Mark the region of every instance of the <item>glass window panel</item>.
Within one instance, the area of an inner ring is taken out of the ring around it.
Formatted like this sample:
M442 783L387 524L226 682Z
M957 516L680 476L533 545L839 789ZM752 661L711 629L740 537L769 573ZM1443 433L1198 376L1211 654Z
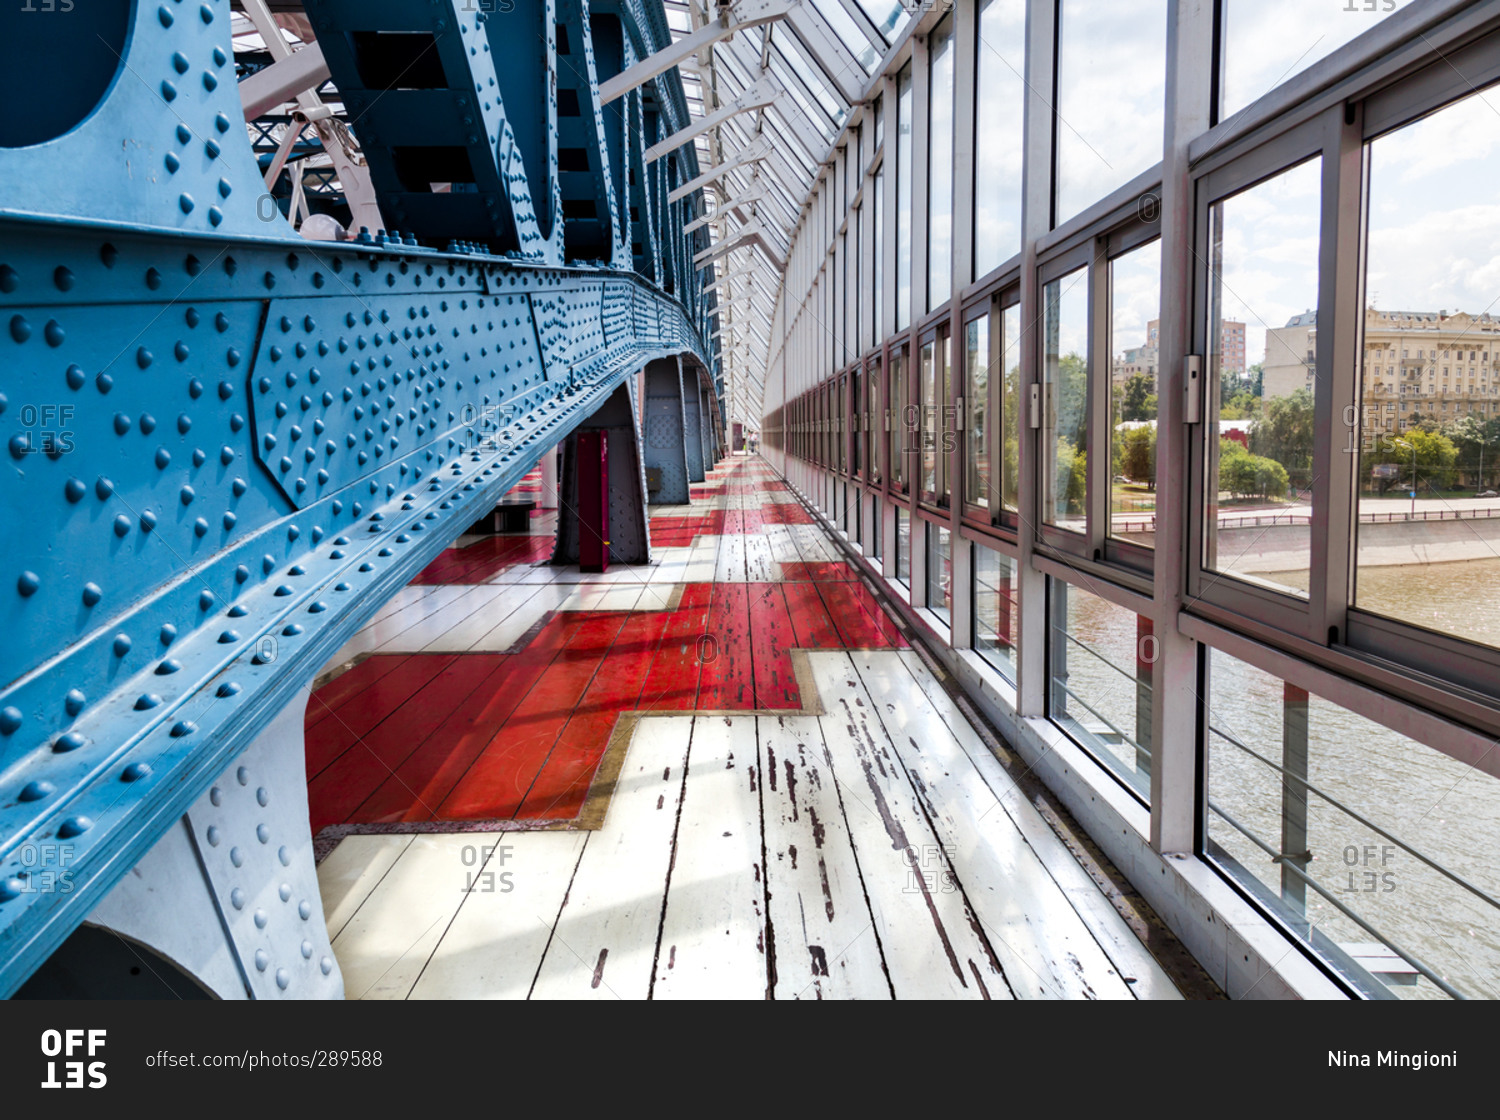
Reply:
M864 479L865 472L864 463L864 424L858 422L862 420L861 412L864 407L864 372L856 365L853 374L853 410L850 414L849 428L853 435L853 473Z
M895 486L903 493L907 491L909 466L907 460L911 443L911 433L914 428L907 373L907 354L905 345L893 349L891 353L890 406L890 468Z
M986 509L990 507L989 406L990 319L986 314L967 322L965 330L964 461L966 465L965 502Z
M1012 558L976 543L973 547L973 648L993 668L1011 681L1015 681L1018 602L1018 585L1016 568Z
M930 81L928 155L928 262L927 309L932 311L951 297L954 129L954 65L953 20L951 16L944 19L930 38Z
M1002 345L1001 367L1003 371L1002 394L999 420L1001 437L1000 496L1003 510L1018 512L1019 488L1019 451L1024 410L1021 398L1020 352L1020 307L1018 303L1005 308L1001 313Z
M873 182L874 204L873 223L874 227L872 257L874 282L873 293L874 343L879 344L885 338L884 312L885 306L884 269L884 168L875 175Z
M1318 275L1321 158L1314 158L1212 207L1208 390L1214 403L1208 453L1206 568L1306 598L1310 559L1314 364ZM1226 323L1246 323L1247 353L1263 353L1262 396L1250 420L1225 417L1221 389L1225 376L1224 329Z
M1045 454L1043 521L1081 534L1086 528L1086 484L1088 353L1088 269L1087 265L1044 286L1045 319L1044 376L1045 414L1044 420Z
M1300 0L1224 0L1223 16L1222 85L1220 121L1228 117L1362 33L1405 4L1409 0L1343 0L1313 4Z
M1106 5L1093 0L1061 0L1059 16L1056 219L1059 225L1159 161L1163 154L1167 0L1114 0Z
M830 88L822 73L821 68L805 53L805 49L795 37L783 34L773 38L773 50L779 52L829 117L837 130L848 112L838 93Z
M897 525L896 545L897 555L897 580L910 590L911 572L911 516L909 510L898 506L896 515Z
M1500 179L1500 158L1492 102L1479 93L1369 144L1369 206L1360 453L1355 606L1488 646L1500 646L1500 500L1475 496L1500 490L1500 321L1493 312L1500 286L1491 263L1500 259L1500 209L1492 185ZM1468 378L1449 381L1449 354L1455 362L1467 354ZM1487 137L1487 141L1453 152L1454 137ZM1413 406L1402 416L1395 404Z
M880 481L881 475L879 460L878 434L883 428L879 401L881 370L879 358L871 361L866 368L866 400L863 405L864 411L862 422L867 431L868 471L870 479L875 482Z
M950 530L931 523L924 523L926 528L927 549L926 560L927 608L945 623L951 626L952 590L952 543Z
M1059 579L1049 579L1050 685L1049 709L1052 720L1144 800L1150 799L1152 666L1156 647L1149 620Z
M1153 547L1156 473L1155 457L1158 398L1158 332L1161 272L1160 241L1154 241L1110 261L1111 447L1111 512L1110 535Z
M770 61L770 70L800 109L804 117L827 141L831 141L835 133L829 115L813 102L804 85L788 68L783 62L779 53L773 51Z
M826 21L839 39L856 59L867 74L872 72L881 55L838 0L812 0L813 6Z
M883 540L883 530L882 507L881 501L878 495L871 495L870 499L872 531L870 535L871 548L870 553L872 559L877 560L881 559Z
M977 67L975 172L974 277L987 274L1020 251L1021 189L1022 184L1025 0L983 0L980 10Z
M910 15L898 0L856 0L887 43L893 42L910 19Z
M1217 650L1212 650L1207 762L1207 853L1359 989L1378 998L1447 999L1444 984L1468 997L1500 999L1500 942L1492 935L1499 921L1500 874L1487 841L1500 801L1500 780ZM1406 957L1418 961L1442 982L1420 972Z
M909 326L911 319L912 225L912 123L913 103L910 63L898 75L897 149L896 282L896 330Z
M935 500L937 488L937 408L937 346L935 340L929 340L921 345L919 361L919 387L921 410L921 465L920 490L924 499Z

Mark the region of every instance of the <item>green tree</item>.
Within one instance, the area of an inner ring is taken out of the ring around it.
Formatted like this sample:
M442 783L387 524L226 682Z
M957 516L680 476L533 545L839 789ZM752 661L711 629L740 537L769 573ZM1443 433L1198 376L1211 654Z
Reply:
M1278 461L1253 454L1236 441L1220 439L1219 489L1239 498L1258 497L1264 499L1285 497L1289 483L1288 472Z
M1155 469L1156 431L1153 426L1142 426L1125 432L1119 443L1121 453L1118 473L1138 482L1145 482L1150 490L1154 491L1156 478Z
M1085 505L1087 472L1086 467L1087 453L1069 438L1059 436L1055 449L1053 495L1055 516L1062 517L1083 514Z
M1120 421L1136 421L1154 419L1156 415L1156 395L1153 390L1153 379L1144 374L1135 374L1125 381L1121 394Z
M1401 436L1382 436L1369 459L1370 464L1392 464L1401 469L1406 484L1411 482L1411 471L1415 469L1417 490L1419 494L1431 489L1442 490L1452 487L1459 451L1453 440L1440 433L1427 431L1420 428L1410 428Z
M1284 467L1289 475L1305 485L1311 481L1314 434L1314 403L1312 393L1303 387L1286 397L1273 398L1264 402L1260 418L1250 431L1250 453L1276 461Z
M1470 414L1443 427L1441 434L1450 440L1457 449L1456 468L1474 479L1479 490L1486 488L1485 479L1494 475L1500 462L1500 420L1483 421L1476 415Z
M1221 402L1219 415L1221 419L1246 419L1255 417L1259 414L1261 402L1259 397L1248 391L1241 391L1231 397L1221 398Z

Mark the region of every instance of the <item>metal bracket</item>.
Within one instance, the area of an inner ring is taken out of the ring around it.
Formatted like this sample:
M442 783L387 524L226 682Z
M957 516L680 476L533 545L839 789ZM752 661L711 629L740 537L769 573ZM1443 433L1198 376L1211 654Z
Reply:
M1198 355L1187 355L1184 360L1184 412L1183 417L1185 425L1200 423L1202 419L1202 358Z

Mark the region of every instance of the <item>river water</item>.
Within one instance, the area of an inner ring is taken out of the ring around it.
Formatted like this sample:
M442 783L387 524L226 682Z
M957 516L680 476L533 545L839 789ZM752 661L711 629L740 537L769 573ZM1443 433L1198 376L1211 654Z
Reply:
M1314 695L1308 702L1308 780L1311 785L1490 896L1500 900L1500 781ZM1500 998L1500 911L1315 793L1307 804L1309 874L1337 901L1465 994L1477 998ZM1284 685L1280 680L1222 653L1210 654L1210 738L1207 791L1214 806L1279 851L1284 794L1291 789L1275 768L1230 742L1231 738L1275 765L1283 762ZM1360 573L1362 602L1378 602L1396 616L1500 647L1500 624L1490 602L1500 584L1500 560L1366 570ZM1136 620L1134 614L1074 588L1069 595L1069 633L1100 657L1068 642L1068 687L1098 715L1069 702L1078 719L1102 732L1102 719L1129 735L1136 734ZM1236 874L1255 877L1274 895L1281 895L1281 866L1212 810L1208 836L1239 864ZM1371 945L1377 938L1308 887L1305 916L1315 929L1340 946ZM1387 986L1399 998L1447 998L1440 987L1424 976L1414 984ZM1100 742L1099 751L1111 753L1128 780L1137 763L1133 746Z

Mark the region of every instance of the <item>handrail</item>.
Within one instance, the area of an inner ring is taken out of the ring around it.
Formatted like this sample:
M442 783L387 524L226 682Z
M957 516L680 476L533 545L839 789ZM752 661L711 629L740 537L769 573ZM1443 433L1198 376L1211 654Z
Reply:
M1311 887L1341 912L1430 980L1453 999L1464 1000L1470 998L1442 978L1429 966L1419 958L1381 933L1354 911L1339 901L1318 882L1293 863L1282 859L1280 854L1209 799L1208 807L1257 846Z
M1357 521L1362 524L1389 523L1416 521L1453 521L1500 518L1500 506L1462 510L1456 509L1379 512L1375 511L1360 513ZM1313 522L1310 514L1270 514L1220 515L1216 522L1217 529L1236 528L1261 528L1280 524L1290 526L1309 525ZM1155 515L1137 522L1114 520L1111 526L1111 533L1132 532L1154 532L1156 527Z
M1243 751L1305 787L1331 805L1397 846L1493 907L1500 909L1499 901L1399 838L1327 794L1298 775L1291 773L1233 737L1210 724L1209 730Z

